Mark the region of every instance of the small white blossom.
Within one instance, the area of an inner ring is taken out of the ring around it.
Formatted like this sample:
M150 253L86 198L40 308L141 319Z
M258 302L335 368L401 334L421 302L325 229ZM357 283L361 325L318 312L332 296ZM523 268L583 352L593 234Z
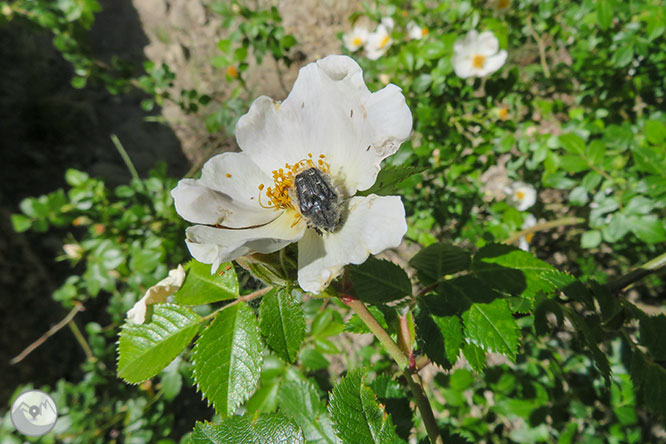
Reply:
M356 51L365 44L368 38L369 33L367 29L360 27L354 27L352 31L343 35L343 42L345 46L348 50L352 52Z
M426 36L429 32L427 27L420 27L415 21L410 21L407 25L406 30L407 28L407 33L410 39L418 40Z
M391 17L386 16L388 17L383 17L380 22L380 25L387 29L389 33L393 31L395 24L394 19Z
M529 251L529 246L535 233L529 233L519 238L519 248L525 251ZM525 219L522 226L523 230L533 227L537 224L536 218L530 213Z
M127 313L128 321L139 324L145 322L147 306L153 304L162 303L166 301L167 297L176 292L182 285L186 276L183 266L179 265L176 269L170 270L167 277L163 279L153 286L148 289L142 299L137 302Z
M390 34L390 30L382 24L379 24L375 32L374 32L369 35L366 45L365 44L366 57L371 60L375 60L384 55L391 45L392 41Z
M383 159L395 153L411 131L412 117L400 88L391 84L372 94L365 85L361 67L348 56L330 56L302 68L289 96L281 103L264 96L255 100L247 113L236 124L236 138L242 152L227 152L214 157L204 165L200 179L183 179L172 192L177 212L194 225L186 230L186 243L193 257L203 263L212 264L211 272L215 272L221 263L252 253L271 253L298 241L298 283L305 291L320 293L342 270L346 264L361 264L368 256L399 245L407 229L404 207L399 196L354 196L358 190L366 190L374 184Z
M504 190L508 197L510 203L520 211L524 211L526 210L535 204L537 195L535 188L530 185L523 182L518 181L513 183Z
M474 76L480 77L484 77L495 72L505 63L508 53L504 50L499 50L499 42L492 32L487 31L479 34L474 30L470 30L464 38L457 40L454 45L454 54L452 62L455 73L462 78L466 78Z
M79 260L82 258L85 251L81 245L75 243L63 244L63 250L68 258L74 260Z

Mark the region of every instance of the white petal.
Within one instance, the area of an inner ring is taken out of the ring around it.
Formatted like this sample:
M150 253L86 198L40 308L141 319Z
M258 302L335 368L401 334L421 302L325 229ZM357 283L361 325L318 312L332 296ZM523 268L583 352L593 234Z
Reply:
M220 263L254 252L269 253L276 251L290 243L297 241L302 238L306 225L302 219L294 225L295 213L285 211L275 220L265 225L253 228L241 229L228 229L197 225L186 229L186 242L192 256L200 262L213 265L211 272L215 272Z
M176 269L170 270L167 277L163 279L148 289L142 299L137 302L127 313L128 321L135 323L144 323L148 305L165 302L168 296L180 289L185 279L186 274L181 264Z
M314 293L320 293L341 271L346 264L362 264L370 254L376 254L388 248L398 247L407 229L403 204L399 196L382 196L371 195L366 197L355 197L350 199L348 213L340 230L334 233L317 234L309 229L299 243L298 280L302 289Z
M302 68L291 92L285 101L279 104L264 96L255 101L247 114L240 119L236 128L237 140L242 149L267 174L276 169L283 167L285 162L293 163L306 158L310 152L316 160L321 153L325 155L336 183L342 186L348 196L354 194L356 190L368 188L374 182L381 160L394 152L408 136L411 129L411 114L399 89L392 84L377 93L370 93L364 82L361 67L348 56L330 56Z
M491 56L487 57L485 61L484 65L481 71L480 76L486 76L495 72L504 65L507 57L507 53L505 50L501 50L498 54Z
M519 239L519 243L518 247L522 250L527 251L529 251L529 244L525 237L523 236L522 235Z
M472 58L466 55L462 55L455 54L452 59L452 64L455 72L457 76L463 78L467 78L476 75L476 69L473 67Z
M486 57L494 55L498 52L499 48L499 44L498 40L493 33L489 31L485 31L478 35L476 42L476 51L480 54L486 56Z
M171 192L178 214L189 222L210 225L222 225L234 228L241 228L264 224L277 217L275 211L260 207L258 185L262 183L268 185L272 182L244 153L224 153L210 159L203 167L201 179L182 179Z

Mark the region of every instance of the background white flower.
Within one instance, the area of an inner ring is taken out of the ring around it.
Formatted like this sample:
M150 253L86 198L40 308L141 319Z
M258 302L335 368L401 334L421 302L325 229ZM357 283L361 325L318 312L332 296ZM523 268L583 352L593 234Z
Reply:
M343 42L345 46L349 51L353 52L357 50L366 43L369 33L367 29L360 27L354 27L350 32L343 35Z
M519 248L525 251L529 251L529 246L535 233L529 233L519 238ZM521 228L524 230L536 226L537 222L536 218L530 213L525 219Z
M415 21L410 21L407 25L406 30L407 28L407 33L410 39L418 40L424 37L428 34L428 27L420 27Z
M535 204L537 195L535 188L530 185L519 181L513 183L504 190L508 198L510 203L520 211L525 211L533 205Z
M176 269L170 270L167 277L163 279L148 289L142 299L135 303L132 309L128 310L127 317L130 322L142 324L145 320L145 317L148 305L166 302L167 297L179 290L183 284L186 274L181 264Z
M487 31L479 34L474 30L470 30L464 38L456 41L454 45L454 54L452 61L455 73L462 78L466 78L474 76L480 77L484 77L495 72L505 63L508 53L504 50L499 50L499 42L492 32Z
M390 29L381 23L373 33L369 34L367 42L365 46L366 57L371 60L375 60L384 55L391 45L392 41L390 34Z
M366 190L374 184L382 160L396 152L411 131L412 117L400 89L391 84L373 94L366 88L360 66L348 56L330 56L302 68L289 96L282 104L264 96L257 98L236 126L236 138L243 152L222 154L212 158L204 165L200 179L182 179L172 193L177 211L183 218L198 225L188 228L186 234L188 248L196 260L211 264L213 273L221 262L254 252L270 253L298 241L298 281L303 290L319 293L340 273L344 265L363 263L368 256L399 245L407 229L403 205L399 196L381 196L353 197L358 190ZM313 203L319 210L319 221L304 209Z

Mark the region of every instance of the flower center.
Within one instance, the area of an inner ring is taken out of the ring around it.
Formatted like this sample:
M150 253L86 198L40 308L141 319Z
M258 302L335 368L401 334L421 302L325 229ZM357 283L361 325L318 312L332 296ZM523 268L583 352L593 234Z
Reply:
M485 62L486 56L478 54L477 54L473 56L473 61L472 63L475 68L479 69L483 68Z
M259 193L259 203L263 208L282 209L290 209L298 211L292 200L291 192L294 189L295 179L297 175L307 169L314 168L328 174L330 171L330 166L325 160L325 154L320 154L318 159L314 159L312 153L308 153L308 158L299 161L294 164L285 163L284 168L280 168L272 171L274 183L272 187L267 187L263 184L258 185ZM261 195L264 190L268 201L265 205L261 200Z
M359 37L354 37L352 40L352 45L356 46L360 46L363 42L361 38Z
M421 34L422 36L426 36L429 32L428 28L427 27L423 27L421 30Z
M525 193L522 191L516 191L515 196L516 200L523 200L525 197Z
M534 236L534 234L532 231L531 233L527 233L525 236L525 240L529 243L531 243Z
M390 40L390 36L389 35L385 35L380 42L379 47L382 49L386 47Z

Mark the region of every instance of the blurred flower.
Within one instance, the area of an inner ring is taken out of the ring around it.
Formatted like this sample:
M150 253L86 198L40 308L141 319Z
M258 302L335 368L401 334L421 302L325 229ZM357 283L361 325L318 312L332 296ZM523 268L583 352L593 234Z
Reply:
M238 78L238 76L239 74L237 69L233 66L228 66L226 70L226 74L231 78Z
M135 323L140 324L145 322L145 318L148 305L166 302L167 297L179 290L185 280L186 274L181 264L176 269L170 270L167 277L163 279L153 286L148 289L142 299L137 302L127 313L128 321Z
M354 27L352 31L343 35L343 42L345 46L348 50L352 52L356 51L365 44L368 38L369 33L367 29L360 27Z
M399 88L391 84L373 94L366 88L360 66L348 56L330 56L302 68L290 94L282 103L264 96L257 98L236 126L236 137L242 152L227 152L214 157L204 165L200 179L183 179L172 192L177 212L194 225L186 230L186 242L191 254L200 262L212 264L211 272L215 272L220 263L253 253L271 253L298 241L298 282L305 291L320 293L341 271L345 264L361 264L368 256L399 245L407 229L403 204L399 196L381 196L353 197L358 190L366 190L374 184L383 159L395 153L411 131L412 120L411 113Z
M511 0L488 0L488 6L498 11L499 12L504 12L508 10L511 3Z
M394 30L395 23L392 17L383 17L380 22L380 26L382 26L386 28L389 33Z
M519 248L525 251L529 251L529 246L533 238L534 233L529 233L519 238ZM525 219L522 226L523 230L533 227L537 224L536 218L530 213Z
M484 77L495 72L505 63L508 53L504 50L499 50L499 44L497 39L492 33L488 31L479 34L474 30L470 30L464 38L456 41L454 45L454 54L452 61L455 73L462 78L466 78L474 76L480 77Z
M68 258L76 261L80 260L83 256L84 250L82 246L75 243L63 244L63 250Z
M379 24L375 32L369 34L365 49L367 58L371 60L375 60L384 55L391 45L392 44L392 40L390 36L390 30L382 24Z
M530 185L523 182L518 181L513 183L505 189L505 194L507 194L510 203L520 211L524 211L533 206L536 201L537 194L535 188Z
M502 120L506 120L508 116L508 109L504 106L503 106L499 108L498 113L500 119Z
M410 21L407 25L407 32L410 39L418 40L422 38L427 35L429 31L427 27L421 27L413 21Z
M382 73L378 75L378 77L381 82L385 85L387 85L389 82L390 84L390 78L388 74Z

